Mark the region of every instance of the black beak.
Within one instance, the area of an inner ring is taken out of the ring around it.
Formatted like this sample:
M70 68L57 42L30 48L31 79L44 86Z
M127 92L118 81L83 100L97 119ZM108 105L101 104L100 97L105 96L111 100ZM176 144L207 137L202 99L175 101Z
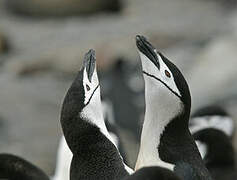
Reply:
M93 74L95 70L96 59L95 55L95 51L92 49L90 50L85 54L82 67L84 69L86 68L87 75L90 82L91 82Z
M154 50L156 49L148 42L144 36L138 35L136 37L136 44L140 52L141 52L156 65L159 70L160 68L160 66L158 57Z

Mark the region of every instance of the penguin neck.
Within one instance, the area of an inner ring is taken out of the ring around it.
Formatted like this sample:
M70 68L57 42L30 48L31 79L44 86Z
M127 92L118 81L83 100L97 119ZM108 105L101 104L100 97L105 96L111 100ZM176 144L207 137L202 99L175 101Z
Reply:
M160 144L160 140L162 135L165 130L165 128L174 117L179 114L182 108L182 103L178 100L173 98L178 98L171 94L169 95L170 101L167 101L167 98L162 94L152 96L152 93L146 90L145 94L146 104L146 108L143 126L142 131L140 148L138 157L136 165L136 169L139 169L145 166L159 166L167 168L173 171L174 164L168 163L161 160L158 150Z
M100 161L102 160L102 162L98 164L98 168L106 168L108 165L117 167L120 174L121 173L127 175L127 172L123 169L127 167L123 164L121 156L119 154L115 144L108 132L105 125L103 115L101 103L100 92L99 86L94 92L88 103L85 105L85 93L81 86L81 79L78 79L78 81L75 81L69 89L64 99L64 100L61 112L61 119L60 119L65 139L73 155L72 164L71 162L70 171L71 177L77 177L81 175L85 178L85 175L88 171L87 167L91 167L91 162ZM81 171L80 169L79 175L77 170L80 165ZM107 158L109 163L103 161ZM113 167L109 170L113 171ZM112 156L107 155L111 154ZM103 174L103 171L100 172Z
M160 159L166 162L170 163L175 164L174 171L176 174L185 179L191 179L189 178L185 178L188 174L183 167L183 163L187 165L191 170L192 177L198 176L198 179L208 180L212 179L208 171L203 162L194 140L188 128L189 110L184 108L184 110L181 114L177 116L166 126L164 131L161 136L159 145L158 150Z
M159 91L159 94L155 93L151 91L148 92L146 86L145 100L146 98L146 105L145 118L142 131L140 149L137 161L136 170L145 166L159 166L167 168L176 172L183 177L182 172L186 175L180 163L184 163L188 165L193 170L192 172L202 179L211 179L209 173L205 167L202 160L195 143L190 133L188 128L188 124L190 113L191 105L191 101L186 101L189 103L185 104L175 96L168 94L163 91Z
M113 139L110 135L106 127L104 120L102 106L100 94L100 88L98 88L95 92L90 101L89 104L88 104L84 107L80 113L80 117L84 120L93 125L97 126L104 135L116 146L116 144Z
M91 98L88 104L84 105L85 93L78 82L82 81L79 79L72 84L66 95L62 106L61 115L61 119L60 119L64 135L67 143L69 147L73 154L79 151L83 150L83 146L89 146L88 143L93 144L103 139L104 142L105 138L115 144L108 132L105 126L102 111L100 95L100 88L98 87ZM95 136L100 136L96 138ZM74 140L77 139L77 141Z

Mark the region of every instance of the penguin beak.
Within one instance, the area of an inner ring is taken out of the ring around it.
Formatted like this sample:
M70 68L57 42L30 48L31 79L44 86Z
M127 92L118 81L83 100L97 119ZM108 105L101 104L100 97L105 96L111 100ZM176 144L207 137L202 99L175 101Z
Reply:
M155 51L155 48L148 42L144 36L138 35L136 37L136 43L137 47L141 53L142 53L150 60L155 64L158 69L160 69L160 66L158 57Z
M84 59L82 67L84 69L86 68L87 75L90 82L91 82L93 74L95 70L96 62L95 52L92 48L91 50L88 50L90 51L86 53Z

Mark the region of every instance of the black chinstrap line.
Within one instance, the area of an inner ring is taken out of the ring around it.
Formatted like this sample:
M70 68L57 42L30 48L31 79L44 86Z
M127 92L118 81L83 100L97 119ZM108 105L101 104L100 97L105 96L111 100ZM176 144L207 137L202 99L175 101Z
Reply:
M90 102L94 94L98 88L99 87L99 83L96 88L94 90L92 94L89 99L89 100L86 104L85 106L87 106Z
M160 79L155 76L148 73L144 71L142 71L144 74L159 81L160 82L164 85L173 93L179 98L181 99L181 96L174 91L164 82Z

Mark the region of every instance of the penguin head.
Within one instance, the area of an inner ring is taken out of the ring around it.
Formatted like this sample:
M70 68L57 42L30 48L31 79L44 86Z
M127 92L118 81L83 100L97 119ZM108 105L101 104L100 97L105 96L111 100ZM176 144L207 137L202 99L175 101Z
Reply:
M96 63L95 52L94 50L90 50L85 54L82 66L68 91L63 101L61 112L61 120L62 126L63 128L67 126L70 119L78 116L78 112L82 112L85 107L89 107L89 105L91 105L95 106L96 102L101 102L97 99L100 98L100 93L99 83L96 70ZM70 128L64 128L69 131Z
M95 51L91 49L90 51L86 53L84 58L82 67L79 73L79 76L82 76L81 81L82 81L81 83L79 82L83 87L81 87L84 95L84 104L85 106L89 104L91 100L99 86L99 82L96 70L96 62Z
M142 64L142 69L145 81L146 97L149 93L150 99L148 96L150 103L152 100L157 101L163 101L157 103L162 104L168 106L166 107L180 106L175 108L183 111L185 107L190 113L191 99L189 88L187 83L181 72L180 72L178 68L163 55L154 48L147 40L144 36L136 35L136 44L138 48ZM155 99L156 96L160 99Z
M222 131L228 136L231 138L233 137L235 126L234 120L231 117L223 108L217 105L207 105L209 106L205 106L199 109L192 114L189 125L189 128L192 133L195 133L204 129L211 128L213 128Z

